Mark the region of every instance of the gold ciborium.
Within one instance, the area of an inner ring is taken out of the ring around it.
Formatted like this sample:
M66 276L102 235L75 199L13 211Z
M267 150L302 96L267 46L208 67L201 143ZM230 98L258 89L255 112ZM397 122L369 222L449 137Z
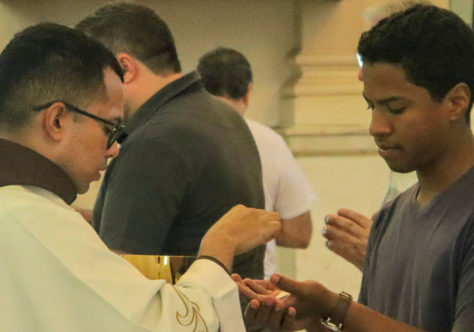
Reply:
M158 279L163 279L172 284L175 284L186 271L196 258L195 256L182 256L160 255L141 255L123 254L119 255L136 267L143 275L149 279L155 280Z

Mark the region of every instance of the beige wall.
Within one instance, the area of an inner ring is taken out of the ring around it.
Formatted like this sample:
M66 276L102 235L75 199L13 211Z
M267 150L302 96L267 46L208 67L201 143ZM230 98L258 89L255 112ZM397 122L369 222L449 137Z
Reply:
M6 2L0 2L0 49L2 49L15 33L29 24L31 20L27 14L17 8L12 6Z
M449 0L450 9L456 13L465 20L468 24L472 25L473 20L472 16L473 12L474 2L471 0Z
M382 159L375 155L351 155L349 156L327 156L303 157L298 159L299 164L307 175L318 194L317 202L312 212L314 232L310 246L307 250L297 250L295 256L296 260L295 273L296 278L300 280L313 279L321 282L335 291L344 290L356 297L359 291L361 273L354 267L330 251L325 246L325 240L321 235L321 230L324 224L324 216L329 213L335 213L338 208L352 208L370 217L379 208L386 190L388 170Z

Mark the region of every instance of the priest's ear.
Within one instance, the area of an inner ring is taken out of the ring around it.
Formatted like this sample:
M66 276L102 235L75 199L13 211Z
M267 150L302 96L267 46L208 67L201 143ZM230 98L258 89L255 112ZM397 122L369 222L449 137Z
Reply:
M59 141L63 138L65 133L66 117L71 117L71 114L66 113L66 106L61 102L55 102L46 109L42 111L42 124L44 129L46 133L51 139L55 141Z
M135 78L138 72L137 61L134 57L127 53L123 52L116 54L116 57L119 63L122 68L124 75L124 84L126 84L132 82Z

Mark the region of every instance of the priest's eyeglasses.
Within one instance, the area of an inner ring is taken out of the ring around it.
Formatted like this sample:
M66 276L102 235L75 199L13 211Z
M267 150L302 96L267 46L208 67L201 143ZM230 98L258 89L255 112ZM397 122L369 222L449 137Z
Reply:
M108 137L107 144L107 149L110 149L112 146L122 134L124 130L125 126L120 123L113 122L102 118L81 109L61 100L57 100L50 102L32 107L32 111L39 111L45 109L49 107L56 102L60 102L64 104L66 108L72 111L82 115L93 119L99 122L103 125L105 130Z

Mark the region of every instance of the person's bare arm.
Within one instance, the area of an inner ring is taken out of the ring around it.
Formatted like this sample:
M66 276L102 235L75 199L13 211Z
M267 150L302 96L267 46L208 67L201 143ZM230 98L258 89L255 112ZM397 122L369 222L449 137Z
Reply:
M312 225L311 216L309 211L304 213L293 218L282 219L282 226L275 238L277 245L286 247L299 248L307 248L310 242L312 234Z
M279 213L274 212L270 212L262 210L244 207L243 205L237 205L228 212L213 225L206 233L201 242L199 256L211 256L223 263L230 272L233 264L234 256L248 251L259 245L264 244L273 238L280 229L281 225Z
M372 219L354 211L349 209L339 209L336 214L327 215L325 219L325 225L322 234L328 240L326 244L329 249L342 257L362 270L364 264L368 239L370 234L370 230L372 223Z

